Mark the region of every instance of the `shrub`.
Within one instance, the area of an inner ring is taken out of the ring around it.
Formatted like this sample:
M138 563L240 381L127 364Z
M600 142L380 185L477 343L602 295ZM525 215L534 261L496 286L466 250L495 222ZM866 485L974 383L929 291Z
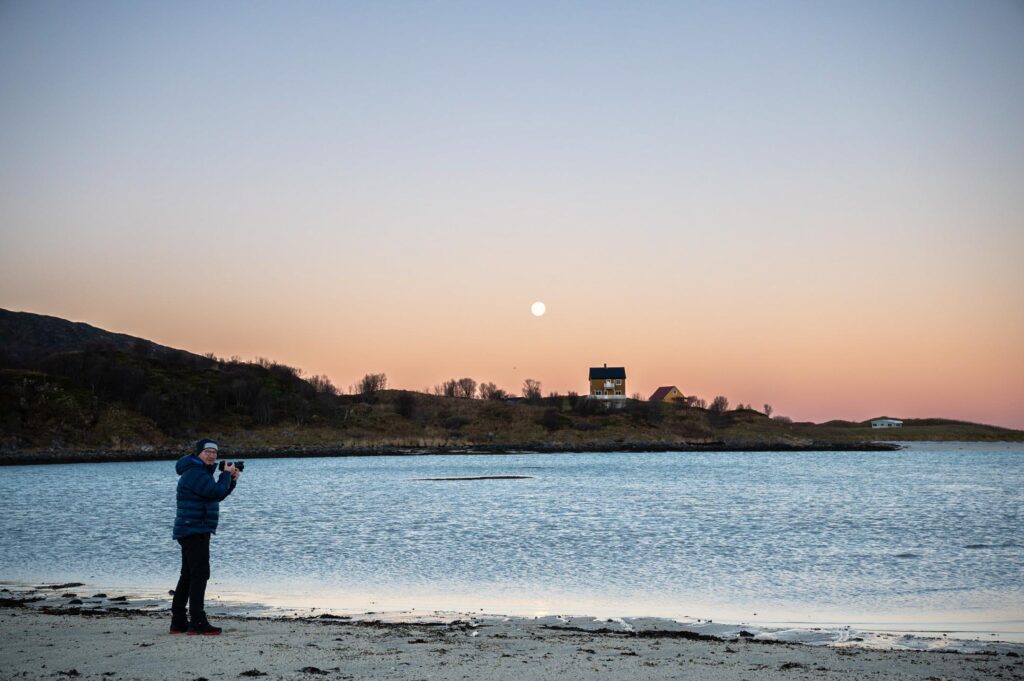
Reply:
M472 419L459 415L454 415L444 419L443 424L444 427L452 431L459 431L464 426L470 423Z
M383 373L378 374L366 374L360 381L357 387L358 392L362 394L372 394L387 388L387 376Z
M580 398L576 404L574 411L578 414L584 416L589 416L603 414L607 414L607 404L600 400L594 399Z
M635 422L640 422L652 425L656 425L662 422L664 416L663 403L659 402L646 402L630 400L627 406L627 412Z
M546 408L538 422L549 431L553 432L571 424L571 420L560 414L558 409L554 408Z
M479 385L479 395L480 399L489 400L503 400L507 397L507 393L492 382L486 382Z
M714 398L708 410L712 415L719 416L723 414L728 410L729 404L728 399L724 396L719 395Z
M395 401L395 412L399 415L405 418L410 419L414 417L416 412L417 402L415 395L407 391L402 391L397 397Z

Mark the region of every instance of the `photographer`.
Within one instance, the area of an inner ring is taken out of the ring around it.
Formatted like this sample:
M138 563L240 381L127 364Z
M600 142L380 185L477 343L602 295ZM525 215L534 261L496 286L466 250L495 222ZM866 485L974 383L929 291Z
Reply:
M224 464L218 480L214 479L215 464L218 456L218 444L212 440L203 439L196 442L194 454L182 457L175 466L179 477L177 488L177 510L172 537L181 545L182 557L180 577L172 601L172 622L170 628L171 634L208 635L220 634L222 630L210 624L204 610L205 588L210 575L209 552L210 537L217 529L219 513L219 502L228 496L235 487L241 472L241 464ZM190 617L186 617L186 604Z

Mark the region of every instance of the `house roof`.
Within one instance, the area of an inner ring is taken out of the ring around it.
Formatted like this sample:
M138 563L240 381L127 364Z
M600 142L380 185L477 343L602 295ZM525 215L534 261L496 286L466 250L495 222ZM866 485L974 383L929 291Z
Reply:
M650 396L649 401L655 401L662 400L674 389L679 390L674 386L664 386L660 387Z
M589 372L589 380L602 379L626 379L625 367L606 367L590 367Z

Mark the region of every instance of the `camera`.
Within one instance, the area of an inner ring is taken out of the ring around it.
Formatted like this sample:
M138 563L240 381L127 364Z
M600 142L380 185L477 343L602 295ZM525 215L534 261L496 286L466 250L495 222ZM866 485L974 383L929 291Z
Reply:
M224 471L225 465L229 464L233 464L237 469L240 472L244 470L244 462L240 461L232 462L220 461L218 467L220 471Z

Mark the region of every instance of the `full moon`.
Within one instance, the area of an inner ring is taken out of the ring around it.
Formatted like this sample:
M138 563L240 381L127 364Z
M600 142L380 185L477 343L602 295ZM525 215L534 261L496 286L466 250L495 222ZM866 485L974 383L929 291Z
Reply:
M539 301L533 303L531 307L531 311L533 315L539 317L545 314L546 308L545 304Z

